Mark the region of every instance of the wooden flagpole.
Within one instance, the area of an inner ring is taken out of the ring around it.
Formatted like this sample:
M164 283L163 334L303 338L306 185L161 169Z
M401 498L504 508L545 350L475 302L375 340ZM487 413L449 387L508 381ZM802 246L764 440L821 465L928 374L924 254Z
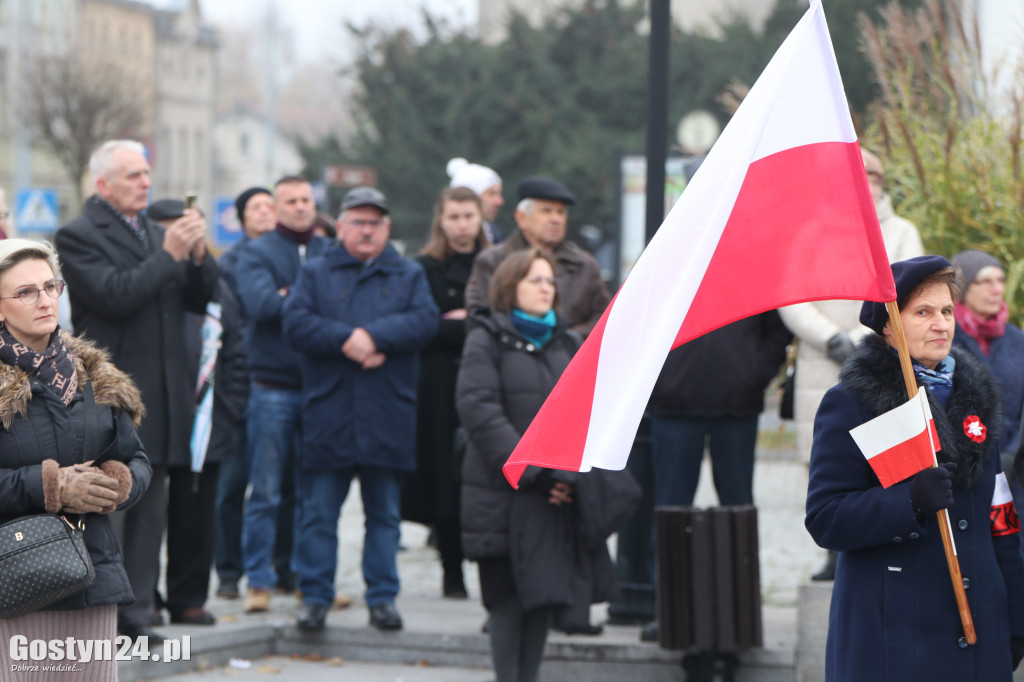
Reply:
M958 561L950 531L950 524L947 508L937 512L937 519L958 608L966 640L971 645L975 644L977 639ZM913 370L911 359L903 330L897 302L885 302L897 347L903 376L909 397L913 399L919 390Z

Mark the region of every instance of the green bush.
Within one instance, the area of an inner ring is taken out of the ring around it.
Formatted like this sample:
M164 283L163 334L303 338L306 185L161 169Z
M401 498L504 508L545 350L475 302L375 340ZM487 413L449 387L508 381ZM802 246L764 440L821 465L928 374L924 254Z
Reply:
M870 122L861 143L879 152L885 161L887 185L898 213L918 225L927 251L950 257L963 249L976 248L989 252L1007 266L1007 297L1011 318L1019 324L1024 318L1024 189L1021 173L1021 80L1018 68L1007 91L994 93L1000 73L982 69L980 42L974 17L960 4L928 0L921 9L909 13L894 2L884 9L879 23L861 17L862 46L874 69L882 95L871 109Z

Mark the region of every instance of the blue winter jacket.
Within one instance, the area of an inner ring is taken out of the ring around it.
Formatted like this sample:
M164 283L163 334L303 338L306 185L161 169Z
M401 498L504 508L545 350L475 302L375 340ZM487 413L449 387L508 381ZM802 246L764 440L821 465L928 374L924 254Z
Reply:
M329 251L323 258L308 263L301 271L284 308L284 333L289 344L301 353L303 396L303 470L319 470L369 465L407 471L415 470L416 401L419 352L430 343L437 331L439 315L421 265L402 257L389 244L381 255L365 265L340 246ZM367 371L344 355L341 348L356 327L365 328L386 360L380 367Z
M249 371L254 380L300 388L300 354L286 343L282 332L282 317L284 303L291 294L291 288L304 261L307 263L322 255L331 247L332 241L315 235L305 248L304 260L301 256L298 243L275 230L255 239L239 251L235 274L239 286L238 292L246 323ZM289 296L281 296L279 292L282 288L289 288Z

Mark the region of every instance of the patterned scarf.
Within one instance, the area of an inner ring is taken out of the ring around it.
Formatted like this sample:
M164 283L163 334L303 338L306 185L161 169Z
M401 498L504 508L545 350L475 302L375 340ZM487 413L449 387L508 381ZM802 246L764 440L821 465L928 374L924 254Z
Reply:
M941 404L945 405L952 393L953 385L953 376L955 368L955 360L951 353L939 363L934 370L930 369L914 360L912 366L916 376L928 390L934 394Z
M37 353L20 342L5 328L0 328L0 361L25 371L30 377L34 377L53 391L65 405L69 405L77 392L78 380L73 357L61 336L59 328L52 334L49 346L41 353Z
M976 314L959 301L955 305L954 314L957 327L976 341L984 354L988 356L991 340L1004 336L1008 315L1008 307L1006 301L1004 300L998 313L993 318L984 318Z

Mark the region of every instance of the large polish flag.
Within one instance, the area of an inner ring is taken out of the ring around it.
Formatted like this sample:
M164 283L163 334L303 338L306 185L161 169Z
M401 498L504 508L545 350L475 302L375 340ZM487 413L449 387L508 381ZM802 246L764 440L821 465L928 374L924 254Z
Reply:
M921 389L909 401L851 430L850 434L877 476L883 488L887 488L935 464L935 453L940 447L925 389Z
M897 297L820 0L811 0L811 5L763 72L645 251L503 467L506 478L515 488L527 465L569 470L622 469L653 386L670 349L733 321L795 302L831 299L890 301Z

